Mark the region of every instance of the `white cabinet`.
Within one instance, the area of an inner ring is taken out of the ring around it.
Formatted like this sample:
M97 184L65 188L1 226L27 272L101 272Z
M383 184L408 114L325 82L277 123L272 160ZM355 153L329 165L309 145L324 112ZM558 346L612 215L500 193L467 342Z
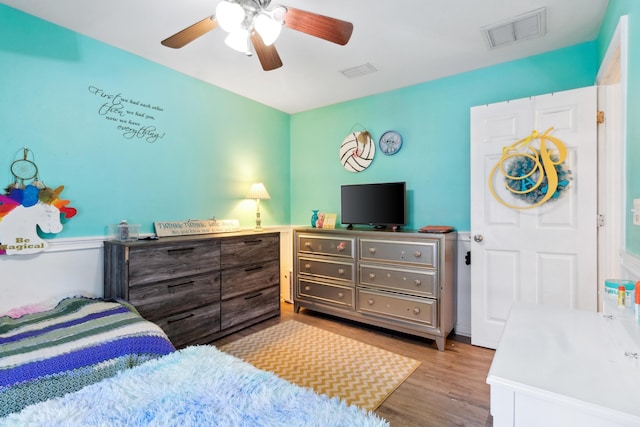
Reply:
M598 313L531 304L513 303L487 379L491 389L491 409L494 427L516 426L521 427L537 426L552 427L623 427L640 426L640 330L631 319L622 319Z

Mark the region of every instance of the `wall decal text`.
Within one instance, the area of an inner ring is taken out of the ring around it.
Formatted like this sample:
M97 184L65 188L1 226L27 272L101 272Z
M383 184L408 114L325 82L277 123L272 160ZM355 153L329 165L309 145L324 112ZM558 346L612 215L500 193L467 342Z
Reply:
M122 93L108 92L97 86L89 86L87 90L99 100L98 115L113 123L125 139L137 139L151 143L155 143L160 139L164 138L165 134L155 126L155 120L164 110L162 107L124 96Z

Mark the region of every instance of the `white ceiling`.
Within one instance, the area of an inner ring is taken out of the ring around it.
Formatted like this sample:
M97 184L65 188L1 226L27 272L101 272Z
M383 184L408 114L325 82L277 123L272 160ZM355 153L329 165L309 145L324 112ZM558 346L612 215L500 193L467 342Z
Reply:
M218 0L112 0L99 2L83 0L2 0L7 5L171 68L193 77L288 113L294 113L391 90L592 40L597 36L608 0L346 0L283 0L282 4L352 22L355 29L349 45L340 46L285 28L275 45L285 65L273 71L263 71L256 56L250 57L232 50L224 44L224 31L218 28L178 50L161 46L161 40L214 13ZM547 32L545 36L490 50L481 28L507 20L540 7L547 8ZM339 71L367 63L372 65L379 71L354 79L345 78Z

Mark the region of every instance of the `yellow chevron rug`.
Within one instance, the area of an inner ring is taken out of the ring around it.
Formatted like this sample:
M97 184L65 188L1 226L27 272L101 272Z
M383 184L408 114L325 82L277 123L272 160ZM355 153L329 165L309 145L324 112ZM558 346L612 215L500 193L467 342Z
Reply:
M240 358L263 370L269 371L297 385L310 388L318 393L343 399L347 402L367 410L374 410L419 366L421 362L293 320L289 320L220 347L221 350Z

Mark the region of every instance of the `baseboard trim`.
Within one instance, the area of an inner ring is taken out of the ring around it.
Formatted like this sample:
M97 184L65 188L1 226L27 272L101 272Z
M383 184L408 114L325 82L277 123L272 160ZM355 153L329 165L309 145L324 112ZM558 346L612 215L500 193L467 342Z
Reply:
M83 250L100 249L103 247L103 243L106 237L102 236L98 236L94 237L68 238L57 238L53 240L47 240L48 245L44 252L61 252Z
M89 237L57 238L47 240L47 247L43 252L61 252L82 250L101 249L104 241L111 238L108 236L87 236ZM287 232L291 231L291 226L270 226L268 227L264 227L264 232L274 231ZM152 233L141 234L140 237L154 236L153 232ZM251 231L253 228L243 228L242 231Z

